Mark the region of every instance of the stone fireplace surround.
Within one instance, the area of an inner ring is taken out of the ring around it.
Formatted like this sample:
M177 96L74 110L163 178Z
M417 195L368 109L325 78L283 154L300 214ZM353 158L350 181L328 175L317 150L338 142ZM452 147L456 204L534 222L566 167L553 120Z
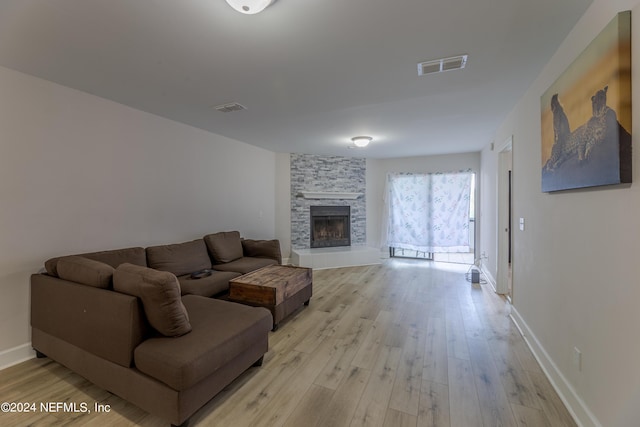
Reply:
M327 268L351 265L375 264L380 262L380 253L378 249L366 247L366 159L302 154L290 154L291 202L291 243L292 247L291 262L301 266L316 268ZM311 239L310 232L310 206L349 206L351 217L350 229L351 239L351 246L322 248L310 248Z
M351 246L357 246L366 245L366 159L302 154L291 154L291 239L292 249L310 249L310 206L350 206L351 214Z

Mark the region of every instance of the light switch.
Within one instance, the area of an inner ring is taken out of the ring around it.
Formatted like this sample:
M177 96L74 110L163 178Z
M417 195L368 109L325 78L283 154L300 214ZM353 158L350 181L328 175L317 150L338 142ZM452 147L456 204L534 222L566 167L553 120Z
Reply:
M520 231L524 231L525 227L525 222L524 218L520 218L519 221L519 225Z

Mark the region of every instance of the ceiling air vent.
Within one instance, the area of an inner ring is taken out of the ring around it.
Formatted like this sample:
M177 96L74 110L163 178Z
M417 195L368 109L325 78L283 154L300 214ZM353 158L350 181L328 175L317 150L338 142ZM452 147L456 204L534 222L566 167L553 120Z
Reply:
M428 74L437 73L453 70L465 68L468 54L454 57L445 58L424 62L418 64L418 75L424 75Z
M246 107L236 102L232 103L231 103L220 105L213 107L214 108L218 111L225 113L229 113L230 112L246 110Z

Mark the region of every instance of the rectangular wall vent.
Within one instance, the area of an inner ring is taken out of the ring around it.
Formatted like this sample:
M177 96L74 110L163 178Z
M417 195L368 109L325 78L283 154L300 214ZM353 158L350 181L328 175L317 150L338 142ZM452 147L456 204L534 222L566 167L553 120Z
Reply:
M418 75L422 76L428 74L439 73L452 70L461 69L465 68L467 61L468 55L462 55L460 56L445 58L424 62L418 64Z
M218 111L225 113L229 113L229 112L246 110L246 107L236 102L232 103L231 103L215 106L214 108Z

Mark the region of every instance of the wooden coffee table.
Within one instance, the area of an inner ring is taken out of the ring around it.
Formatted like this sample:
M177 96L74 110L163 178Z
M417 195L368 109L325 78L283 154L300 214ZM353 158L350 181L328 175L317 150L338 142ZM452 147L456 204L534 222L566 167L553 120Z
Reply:
M271 311L273 318L273 332L277 329L280 321L304 304L308 306L312 293L312 269L302 267L271 265L233 279L229 282L230 286L229 295L230 300L248 305L265 307Z

